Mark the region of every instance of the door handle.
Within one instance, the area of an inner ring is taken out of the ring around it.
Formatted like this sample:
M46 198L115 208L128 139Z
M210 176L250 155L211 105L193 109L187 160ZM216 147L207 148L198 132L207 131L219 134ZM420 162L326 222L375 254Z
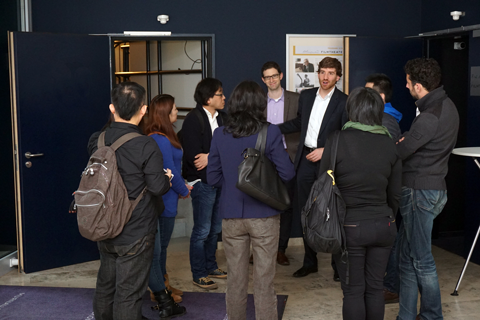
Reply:
M33 153L27 152L26 151L25 156L26 158L39 157L44 155L43 153L31 154Z

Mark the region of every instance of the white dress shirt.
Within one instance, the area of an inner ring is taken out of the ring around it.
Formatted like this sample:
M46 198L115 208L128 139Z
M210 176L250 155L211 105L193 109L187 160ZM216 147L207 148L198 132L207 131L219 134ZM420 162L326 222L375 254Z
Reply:
M323 118L331 98L335 89L335 87L323 98L321 97L320 92L320 87L318 90L316 96L309 119L307 131L305 140L304 145L310 148L317 148L317 144L319 132L322 124Z
M215 129L218 128L218 124L217 119L218 113L216 110L215 113L213 115L205 108L203 108L206 113L207 117L209 121L212 133L212 137Z

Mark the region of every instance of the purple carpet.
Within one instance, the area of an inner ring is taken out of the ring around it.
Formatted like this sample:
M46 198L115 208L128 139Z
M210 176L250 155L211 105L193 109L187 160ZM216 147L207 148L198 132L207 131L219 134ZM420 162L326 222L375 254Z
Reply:
M0 286L0 320L94 320L92 304L94 289L15 286ZM226 316L225 293L197 292L185 292L181 304L187 308L187 314L177 319L200 320L224 320ZM144 296L143 315L149 319L158 320L158 313L150 308L156 304L150 301L148 291ZM249 295L247 305L247 319L255 320L255 313L253 295ZM282 319L288 295L278 295L278 318Z

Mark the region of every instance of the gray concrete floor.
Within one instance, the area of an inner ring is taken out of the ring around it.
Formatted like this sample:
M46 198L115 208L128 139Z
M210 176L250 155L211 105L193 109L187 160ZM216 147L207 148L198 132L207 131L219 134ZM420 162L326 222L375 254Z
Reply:
M319 272L300 279L293 278L292 274L301 266L303 258L303 247L299 241L291 241L292 245L286 250L291 262L291 266L277 266L275 281L275 288L278 294L289 295L283 320L298 320L302 319L329 320L341 319L342 299L343 295L339 283L333 282L333 272L330 265L330 256L326 254L319 254ZM459 290L459 297L450 296L455 286L464 263L464 259L437 247L432 248L437 265L442 297L442 304L445 319L466 320L480 320L480 266L470 263ZM28 274L20 274L14 270L0 278L0 285L46 286L55 287L71 287L94 288L99 261L93 261L85 263ZM186 291L204 291L192 284L188 254L189 246L189 237L172 239L168 252L167 269L173 286ZM398 309L398 304L388 304L385 309L385 319L395 319ZM220 244L217 254L217 258L220 268L227 270L224 252ZM213 292L225 292L227 280L217 279L219 287ZM251 280L248 292L253 293ZM189 319L187 315L179 319Z

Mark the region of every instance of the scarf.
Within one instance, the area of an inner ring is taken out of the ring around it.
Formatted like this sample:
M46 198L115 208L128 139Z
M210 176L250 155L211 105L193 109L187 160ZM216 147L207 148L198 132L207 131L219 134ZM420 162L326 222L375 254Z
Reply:
M348 121L343 127L342 130L344 130L350 128L372 133L377 134L381 134L386 135L392 138L390 134L385 126L377 125L367 125L357 122Z

